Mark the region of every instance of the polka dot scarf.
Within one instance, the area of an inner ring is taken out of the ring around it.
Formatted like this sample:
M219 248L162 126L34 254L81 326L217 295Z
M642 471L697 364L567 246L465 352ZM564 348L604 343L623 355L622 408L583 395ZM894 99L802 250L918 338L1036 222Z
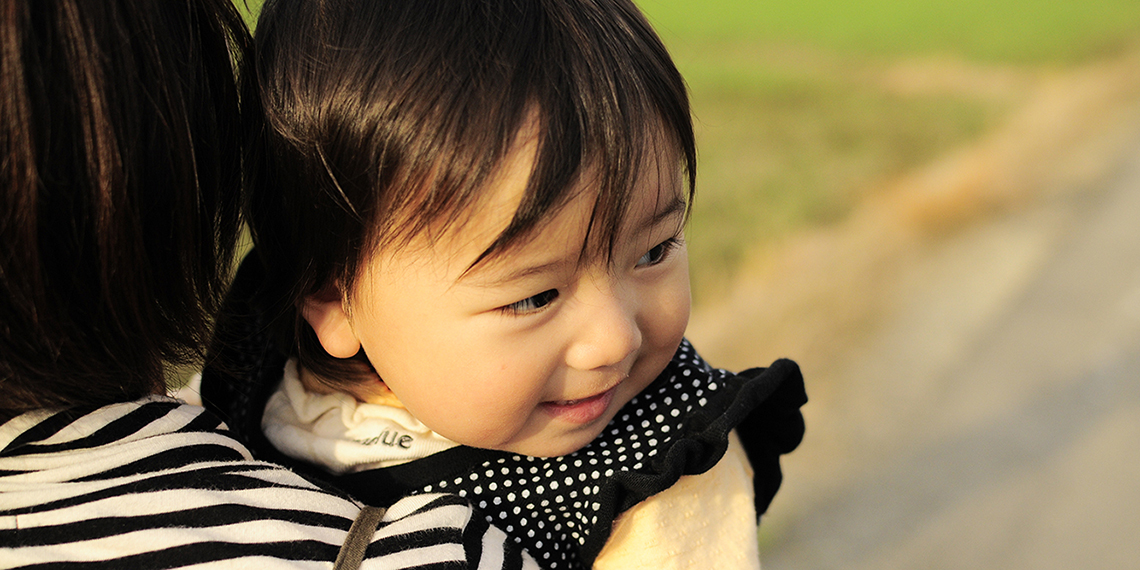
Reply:
M585 448L563 457L543 458L497 453L458 475L425 485L414 492L450 492L469 498L484 516L532 553L545 569L588 568L606 540L615 517L640 501L671 486L683 475L707 472L724 454L728 432L745 420L753 408L749 404L759 392L775 390L787 377L799 378L797 368L789 361L780 361L754 379L709 367L685 340L669 366L655 382L623 408L603 433Z

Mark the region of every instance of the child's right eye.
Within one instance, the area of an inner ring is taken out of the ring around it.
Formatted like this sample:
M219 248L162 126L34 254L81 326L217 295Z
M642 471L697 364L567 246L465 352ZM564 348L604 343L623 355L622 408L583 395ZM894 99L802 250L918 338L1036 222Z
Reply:
M547 290L528 298L502 307L501 311L512 314L523 314L530 313L541 310L547 306L557 298L559 294L556 289Z

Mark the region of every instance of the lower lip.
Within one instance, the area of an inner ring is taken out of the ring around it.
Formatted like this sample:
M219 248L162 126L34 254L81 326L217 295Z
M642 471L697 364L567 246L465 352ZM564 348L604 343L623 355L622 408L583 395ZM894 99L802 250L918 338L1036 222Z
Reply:
M603 416L613 400L617 386L597 395L570 403L563 404L552 402L543 403L542 407L553 417L575 424L588 424Z

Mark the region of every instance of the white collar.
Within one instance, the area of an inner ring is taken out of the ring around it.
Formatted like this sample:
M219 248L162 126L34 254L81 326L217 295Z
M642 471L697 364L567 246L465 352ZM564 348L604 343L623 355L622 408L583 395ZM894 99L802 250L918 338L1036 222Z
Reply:
M458 445L432 431L403 408L359 402L345 393L319 394L307 391L300 381L296 359L290 359L286 365L281 383L267 402L262 421L262 429L268 440L280 451L293 458L316 464L337 475L375 468L389 467L424 457Z

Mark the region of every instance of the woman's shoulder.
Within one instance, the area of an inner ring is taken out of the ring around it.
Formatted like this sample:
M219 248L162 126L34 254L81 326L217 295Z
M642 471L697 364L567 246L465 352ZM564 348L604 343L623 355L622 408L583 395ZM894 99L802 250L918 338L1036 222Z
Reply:
M115 563L129 566L147 558L156 568L219 563L250 557L264 559L266 567L308 567L333 561L362 507L355 501L282 467L250 459L247 451L227 434L223 424L205 410L167 398L155 397L93 410L65 410L38 412L3 426L6 444L0 457L0 544L15 565L66 559L89 560L99 552L116 552ZM413 567L450 552L438 561L464 566L478 566L481 557L500 558L514 567L533 567L533 563L499 531L474 515L469 502L455 495L427 494L398 501L378 523L367 552L370 559L399 553ZM409 533L433 540L407 541Z

